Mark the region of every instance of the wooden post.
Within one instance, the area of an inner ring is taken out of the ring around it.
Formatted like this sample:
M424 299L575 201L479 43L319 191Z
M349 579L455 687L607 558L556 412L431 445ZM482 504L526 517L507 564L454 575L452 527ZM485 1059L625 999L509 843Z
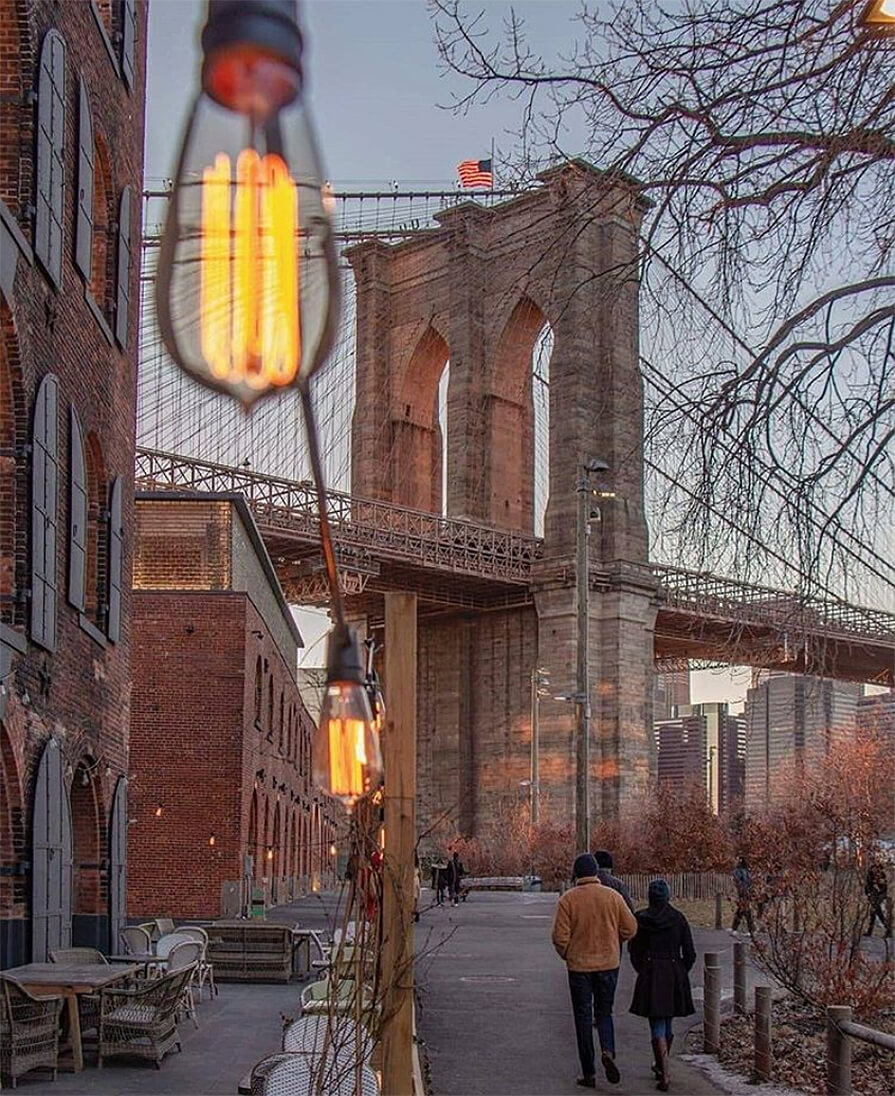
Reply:
M754 1081L770 1081L773 1061L771 1024L772 988L765 986L757 986L755 990L754 1037Z
M383 921L382 982L384 991L382 1041L382 1091L390 1096L412 1096L413 998L413 913L415 830L417 671L417 595L388 592L385 596L385 673L386 723L382 741L384 774L385 854L383 869Z
M747 1008L746 970L746 950L744 942L738 941L733 944L734 997L734 1014L739 1015L745 1015Z
M842 1021L852 1021L852 1009L848 1006L828 1006L826 1011L827 1031L826 1076L826 1096L850 1096L852 1091L851 1082L851 1049L849 1036L843 1032L840 1026Z
M704 1040L703 1051L707 1054L718 1054L720 1047L720 1021L721 1017L720 1002L721 976L719 955L715 953L704 953L704 980L703 984L704 994L703 1010L704 1018Z

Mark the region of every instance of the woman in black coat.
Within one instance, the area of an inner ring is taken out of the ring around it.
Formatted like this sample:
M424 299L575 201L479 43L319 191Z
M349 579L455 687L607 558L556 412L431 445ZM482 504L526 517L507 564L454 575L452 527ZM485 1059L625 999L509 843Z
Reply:
M688 975L695 962L696 956L690 928L685 916L669 904L670 890L664 878L649 884L649 907L636 913L638 931L629 944L630 957L637 976L630 1013L649 1018L655 1063L653 1069L658 1080L657 1089L667 1092L669 1085L669 1053L673 1039L672 1017L691 1015L695 1012Z

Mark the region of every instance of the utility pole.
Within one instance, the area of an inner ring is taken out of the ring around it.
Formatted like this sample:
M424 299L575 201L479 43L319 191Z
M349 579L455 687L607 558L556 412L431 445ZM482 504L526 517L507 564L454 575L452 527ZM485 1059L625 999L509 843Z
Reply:
M417 595L389 592L385 596L385 682L388 698L386 729L383 735L384 804L386 848L383 870L383 957L382 970L384 993L382 1044L382 1090L390 1096L412 1096L412 1048L414 939L413 918L415 831L417 672Z
M537 826L539 818L539 703L542 671L536 666L531 672L531 748L530 771L530 822L531 828Z
M576 687L576 848L579 853L589 851L590 835L589 787L590 753L589 729L590 715L588 661L589 552L588 547L590 499L591 494L589 477L591 473L608 471L609 466L604 460L593 459L579 467L577 490L577 559L576 576L577 598L577 664Z

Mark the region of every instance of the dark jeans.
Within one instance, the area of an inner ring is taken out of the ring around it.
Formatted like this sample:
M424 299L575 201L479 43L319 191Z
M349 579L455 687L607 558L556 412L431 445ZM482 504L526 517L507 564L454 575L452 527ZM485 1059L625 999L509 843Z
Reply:
M593 1037L594 1018L597 1028L601 1050L614 1056L615 1050L612 1012L619 970L615 969L593 972L582 972L568 971L568 978L574 1016L579 1056L584 1077L595 1076L595 1057Z
M651 1038L656 1039L663 1038L670 1042L673 1038L673 1017L650 1017L649 1020L651 1034Z
M749 933L754 935L754 926L753 917L750 904L741 900L737 904L732 925L732 931L736 931L741 921L745 919Z

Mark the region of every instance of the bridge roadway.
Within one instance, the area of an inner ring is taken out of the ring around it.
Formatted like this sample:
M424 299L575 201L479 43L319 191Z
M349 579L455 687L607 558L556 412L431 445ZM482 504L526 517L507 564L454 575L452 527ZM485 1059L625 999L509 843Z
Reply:
M689 661L753 665L892 686L895 682L895 616L833 599L812 597L667 566L617 563L604 570L591 569L590 588L597 591L629 585L656 590L655 654L658 663L673 666ZM355 611L381 617L383 592L402 588L419 593L422 612L431 613L461 609L482 610L531 604L538 584L574 584L574 571L568 566L553 567L543 559L543 541L532 536L332 491L329 496L329 511L344 590ZM319 546L316 493L310 481L296 481L140 447L136 456L136 491L227 496L241 493L249 504L290 603L325 605L328 599Z

